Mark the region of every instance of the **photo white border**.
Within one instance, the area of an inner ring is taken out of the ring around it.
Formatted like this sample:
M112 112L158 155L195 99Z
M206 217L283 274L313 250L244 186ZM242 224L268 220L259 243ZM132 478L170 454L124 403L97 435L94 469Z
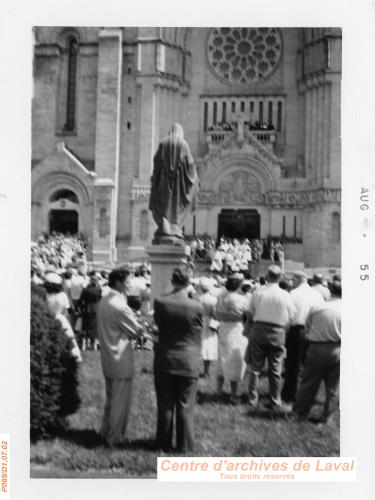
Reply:
M374 464L375 426L375 385L372 367L375 350L374 264L375 142L375 77L373 50L375 46L375 0L314 0L310 2L298 0L233 0L229 2L208 0L161 0L154 2L143 0L127 3L113 0L97 1L66 0L58 2L35 0L3 0L0 9L0 255L0 431L11 435L11 498L65 499L140 498L189 498L193 496L223 498L233 495L248 495L258 499L278 497L292 499L297 498L364 499L375 498ZM31 29L33 25L90 26L263 26L300 27L341 26L343 30L342 145L342 242L344 294L341 415L341 455L357 457L359 474L357 483L311 484L180 484L158 483L153 480L107 480L29 479L29 282L31 130L32 52ZM370 210L366 215L370 227L363 226L364 213L360 210L360 186L370 188ZM360 282L360 264L368 264L370 268L370 282Z

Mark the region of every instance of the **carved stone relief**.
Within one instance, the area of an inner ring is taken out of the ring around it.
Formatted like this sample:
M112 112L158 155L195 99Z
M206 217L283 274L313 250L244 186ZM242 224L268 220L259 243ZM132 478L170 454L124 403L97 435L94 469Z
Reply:
M221 183L218 192L218 204L240 204L247 203L250 201L255 201L254 198L258 198L259 202L263 202L263 198L260 192L262 190L258 180L251 173L244 171L237 171L226 176Z

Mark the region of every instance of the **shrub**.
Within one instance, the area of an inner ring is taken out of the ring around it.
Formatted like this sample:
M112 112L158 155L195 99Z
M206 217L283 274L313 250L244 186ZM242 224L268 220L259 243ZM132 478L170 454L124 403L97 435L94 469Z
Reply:
M32 292L31 297L30 351L30 428L32 438L54 433L65 424L65 417L73 413L78 409L80 402L78 391L78 368L76 360L71 356L71 340L64 335L59 322L49 314L45 301L40 295Z

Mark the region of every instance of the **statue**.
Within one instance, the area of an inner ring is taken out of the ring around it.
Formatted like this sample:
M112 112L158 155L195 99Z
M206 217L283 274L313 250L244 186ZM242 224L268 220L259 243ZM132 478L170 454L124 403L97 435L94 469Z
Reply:
M198 190L198 176L188 144L184 139L184 132L181 124L175 123L167 135L161 142L155 155L153 173L151 179L151 190L149 208L158 227L155 233L153 243L183 243L182 227L191 213L196 209Z

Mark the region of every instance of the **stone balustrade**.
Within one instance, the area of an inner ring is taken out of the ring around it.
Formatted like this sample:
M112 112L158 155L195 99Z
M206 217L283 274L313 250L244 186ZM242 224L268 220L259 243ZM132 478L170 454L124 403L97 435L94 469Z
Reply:
M256 139L264 145L268 145L269 144L273 145L276 141L277 132L273 130L251 130L250 129L249 134L253 135Z
M276 141L277 133L275 130L246 130L245 135L248 134L255 138L257 140L264 146L272 152L274 149L274 145ZM207 143L210 150L219 146L229 137L235 136L238 132L231 130L230 131L224 130L217 130L213 131L208 131L206 135Z
M231 136L232 136L236 133L235 132L230 130L229 131L223 130L217 130L215 131L211 131L207 132L207 142L209 146L210 147L214 146L212 147L218 146L226 139Z

